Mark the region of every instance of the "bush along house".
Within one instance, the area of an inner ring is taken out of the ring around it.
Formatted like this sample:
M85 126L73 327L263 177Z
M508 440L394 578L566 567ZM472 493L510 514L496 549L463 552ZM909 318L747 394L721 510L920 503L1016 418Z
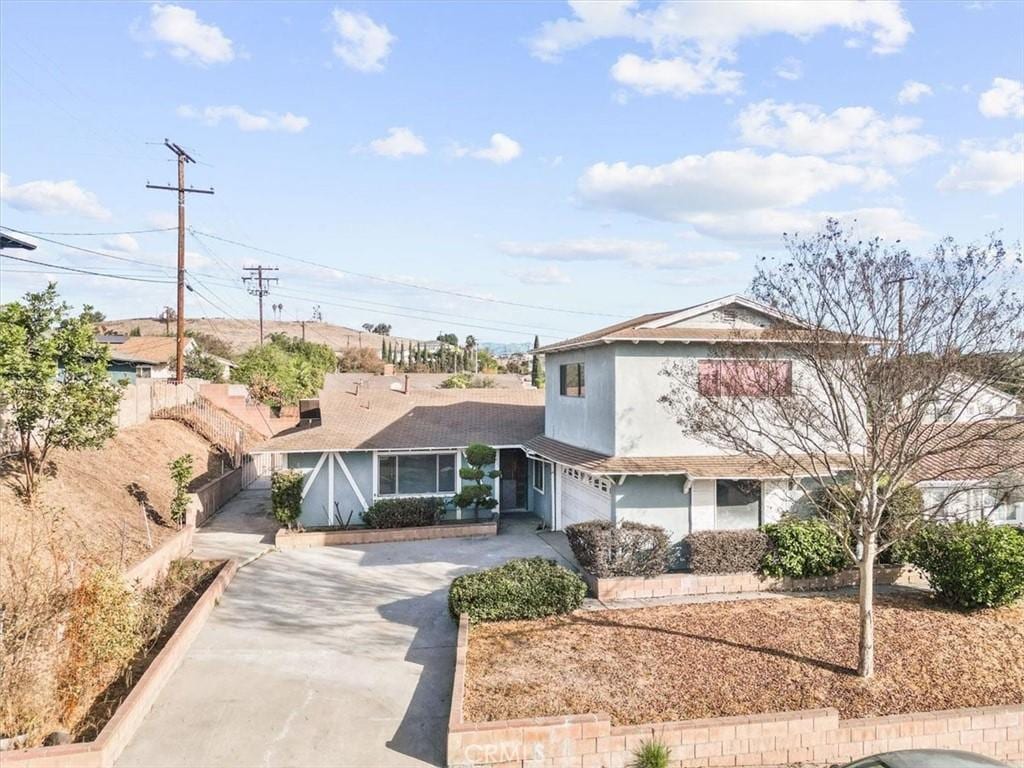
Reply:
M547 389L444 390L409 387L382 389L331 376L320 398L320 418L275 436L259 450L287 455L287 466L306 473L301 524L311 526L353 520L376 499L420 495L453 496L461 487L457 468L465 465L464 452L469 443L482 442L497 448L495 491L498 512L529 511L555 531L584 520L634 521L663 527L675 543L693 531L757 528L809 503L803 492L767 463L720 449L684 433L661 399L672 387L666 369L692 377L701 396L715 396L726 385L730 394L757 397L757 386L746 392L736 390L764 373L743 367L766 367L776 386L790 386L801 362L792 359L772 331L781 323L800 324L742 296L730 296L685 309L646 315L538 349L545 357ZM750 360L722 358L715 346L738 340L760 349ZM461 516L452 506L449 518Z

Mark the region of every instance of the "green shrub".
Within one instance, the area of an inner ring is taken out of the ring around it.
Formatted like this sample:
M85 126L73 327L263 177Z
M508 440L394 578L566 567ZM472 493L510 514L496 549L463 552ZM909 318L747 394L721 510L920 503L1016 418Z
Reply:
M724 573L750 571L757 571L761 566L769 548L769 539L762 530L724 530L722 531L701 531L689 534L683 540L683 556L689 569L695 573Z
M398 528L436 525L440 520L445 510L445 499L438 497L410 497L378 500L365 511L362 516L364 524L372 528Z
M587 586L579 577L552 561L539 557L510 561L498 567L457 577L453 581L449 590L448 607L453 618L466 612L472 621L492 621L539 618L573 611L581 607Z
M930 524L923 527L907 548L908 561L924 571L932 588L945 601L965 609L1006 605L1024 596L1024 536L1007 526L996 526L984 521L974 523Z
M633 753L634 759L630 764L630 768L668 768L671 758L671 749L663 743L651 740L643 742Z
M627 521L618 526L609 521L599 521L595 520L567 526L565 530L569 543L578 562L588 572L599 577L624 576L656 576L667 571L669 546L667 532L659 527Z
M188 490L193 474L193 457L189 454L185 454L170 461L168 467L174 490L170 506L170 513L173 520L179 525L185 524L189 500Z
M894 489L883 514L877 538L879 547L887 547L878 555L877 564L902 564L905 560L903 542L912 537L923 521L923 500L921 492L915 485L903 484ZM820 515L832 519L852 519L860 498L852 485L845 483L822 487L813 495L814 504ZM879 485L880 490L885 490L886 484Z
M293 470L285 470L273 473L271 484L271 496L273 513L278 522L292 529L301 514L302 489L306 477L300 472Z
M761 564L761 570L764 574L775 577L807 578L831 575L842 569L847 563L846 555L835 532L822 519L812 518L807 520L794 519L764 526L763 530L769 541L769 548Z

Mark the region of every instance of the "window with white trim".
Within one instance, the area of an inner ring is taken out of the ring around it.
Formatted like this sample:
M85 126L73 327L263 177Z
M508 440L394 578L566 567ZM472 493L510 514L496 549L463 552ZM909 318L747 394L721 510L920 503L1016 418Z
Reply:
M532 468L533 486L534 490L542 494L545 494L545 471L546 467L545 462L535 459L531 459Z
M755 529L761 524L762 486L760 480L729 480L719 479L716 483L716 508L715 529L720 530L732 530Z
M456 484L456 453L442 453L440 454L384 454L378 456L378 471L377 494L382 496L399 495L430 495L440 493L454 493Z

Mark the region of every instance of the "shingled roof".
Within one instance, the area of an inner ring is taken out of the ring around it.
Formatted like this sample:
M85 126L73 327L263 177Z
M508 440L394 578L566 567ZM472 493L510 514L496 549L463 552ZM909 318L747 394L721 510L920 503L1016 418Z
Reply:
M527 442L523 448L547 459L579 469L590 474L607 475L667 475L684 474L693 479L740 478L755 478L764 479L790 477L787 473L774 462L742 455L697 455L644 457L622 456L610 456L583 449L543 436L539 436ZM833 467L844 466L843 456L830 456L829 460Z
M544 390L526 389L411 390L406 394L390 390L361 389L358 395L342 390L323 390L320 401L321 419L319 423L305 427L299 426L279 433L255 449L256 453L350 450L390 450L462 447L477 442L498 446L520 445L544 431Z
M108 343L109 356L112 361L125 362L136 362L154 364L169 364L176 355L176 337L146 336L125 337L123 341L116 343ZM195 342L190 339L186 339L186 349Z

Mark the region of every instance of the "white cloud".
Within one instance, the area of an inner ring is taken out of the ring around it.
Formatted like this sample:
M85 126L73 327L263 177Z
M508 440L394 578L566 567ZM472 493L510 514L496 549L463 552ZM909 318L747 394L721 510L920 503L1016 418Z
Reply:
M923 96L929 96L933 95L933 89L928 85L919 81L907 80L897 95L897 100L899 104L913 104L918 103Z
M663 269L691 269L736 261L740 257L733 251L693 251L681 253L673 252L669 245L661 241L608 238L581 238L555 241L525 242L521 241L507 241L499 243L498 247L501 252L510 256L560 262L620 261L644 268Z
M288 112L283 115L268 111L254 114L237 105L211 106L197 109L189 105L182 105L177 108L176 112L179 117L200 121L209 126L217 126L224 120L233 121L238 129L246 132L267 131L293 133L299 133L309 126L310 122L308 118Z
M162 4L153 4L150 8L149 36L170 46L170 53L177 58L205 64L225 63L234 60L235 54L232 41L224 35L217 26L202 22L194 10L174 5Z
M914 132L920 125L920 119L903 117L885 119L871 107L844 107L827 114L815 105L782 104L767 100L747 106L737 119L742 141L747 144L800 153L820 155L837 155L845 161L867 161L885 164L908 165L938 151L940 146L936 138Z
M58 215L79 215L98 220L106 220L112 217L111 211L102 206L94 194L83 189L73 180L56 181L42 180L31 181L16 185L10 184L10 177L4 173L0 173L0 200L20 211Z
M916 240L927 236L928 232L911 219L900 209L888 207L880 207L838 211L822 211L766 209L724 213L707 212L691 216L689 220L698 232L706 236L731 241L740 241L773 244L780 244L782 233L808 232L818 230L828 218L836 218L848 223L856 222L856 230L868 237L879 235L891 240Z
M333 45L333 53L353 69L364 72L381 71L396 39L384 24L377 24L365 13L356 13L334 9L331 14L337 37Z
M613 79L645 95L669 94L681 98L692 94L707 93L721 94L739 92L742 74L736 71L719 69L717 59L691 61L683 57L645 59L634 54L625 54L618 59L611 71Z
M659 166L598 163L589 167L577 183L581 197L595 206L627 211L658 220L685 221L694 213L709 211L738 211L761 208L792 207L803 204L816 195L844 186L857 186L874 190L892 183L893 178L881 170L831 162L819 157L780 154L762 155L748 149L734 151L718 151L703 155L689 155Z
M992 87L981 94L978 104L979 111L986 117L990 118L1011 117L1024 118L1024 82L1006 78L998 77L993 80Z
M801 79L803 75L803 69L802 62L798 59L794 57L787 57L781 64L776 67L775 72L776 76L782 79L793 81Z
M108 250L117 251L125 253L135 253L139 251L139 244L135 238L128 234L120 234L106 238L102 242L102 247Z
M529 285L548 285L567 284L571 283L571 277L555 265L547 265L547 266L524 270L519 270L511 272L512 275L518 278L521 283Z
M504 164L520 156L522 152L521 145L503 133L496 133L491 136L489 146L476 149L459 146L454 147L454 154L458 157L471 157L488 161L498 164Z
M631 85L647 95L664 93L680 96L695 93L731 93L739 89L740 72L721 69L721 63L735 61L737 45L745 38L782 33L805 39L834 26L873 39L873 52L886 55L902 48L913 30L897 0L818 2L814 0L794 0L784 3L744 2L724 3L702 2L664 2L644 7L636 0L607 0L603 2L569 1L573 16L545 22L530 42L533 55L545 61L555 61L565 52L598 40L620 38L650 45L654 58L645 59L630 53L620 58L611 72L617 81ZM796 71L787 67L789 75Z
M423 140L407 127L393 127L389 129L387 137L376 139L370 142L369 147L371 151L378 155L397 159L409 155L421 155L426 154L428 150Z
M996 142L968 141L962 142L960 149L962 160L950 167L947 173L937 184L938 189L945 192L958 191L984 192L990 195L999 194L1024 183L1024 133L1019 133L1010 139Z

